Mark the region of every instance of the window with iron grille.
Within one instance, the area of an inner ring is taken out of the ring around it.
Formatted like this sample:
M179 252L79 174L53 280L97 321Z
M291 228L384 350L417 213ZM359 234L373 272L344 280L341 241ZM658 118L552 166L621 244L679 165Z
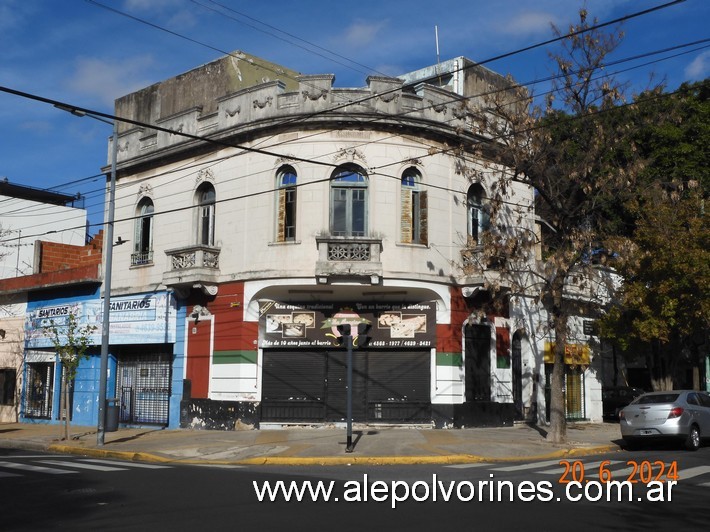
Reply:
M206 246L214 246L215 216L215 211L216 195L214 187L211 183L203 183L198 189L196 195L196 199L198 206L197 243Z
M153 262L153 248L152 244L153 230L153 220L154 206L151 198L143 198L138 205L136 215L134 252L131 259L131 266L150 264Z
M29 363L27 366L27 381L25 386L24 407L25 416L30 417L51 419L53 392L54 368L54 363Z

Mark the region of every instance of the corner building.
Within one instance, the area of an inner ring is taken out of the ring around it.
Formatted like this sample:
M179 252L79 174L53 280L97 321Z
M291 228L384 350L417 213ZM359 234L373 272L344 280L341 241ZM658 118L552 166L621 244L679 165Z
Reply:
M171 408L169 425L187 427L221 429L289 423L323 424L345 420L346 349L338 344L338 323L367 324L367 339L354 338L353 377L354 421L372 423L424 423L440 426L501 424L533 414L532 404L544 399L543 389L533 385L533 375L544 373L542 356L519 325L529 319L511 320L510 304L495 307L482 278L464 275L462 250L485 230L485 200L501 169L494 158L479 161L466 146L493 145L476 129L472 110L482 103L474 96L506 85L504 78L461 57L399 78L369 77L364 88L335 88L333 75L303 75L239 52L116 100L116 116L134 121L119 123L115 236L129 244L115 247L112 296L167 292L177 303L175 342L160 350L171 363L172 383L182 382L179 413ZM522 229L535 232L532 189L512 183L509 194L522 213ZM131 357L149 356L136 350Z

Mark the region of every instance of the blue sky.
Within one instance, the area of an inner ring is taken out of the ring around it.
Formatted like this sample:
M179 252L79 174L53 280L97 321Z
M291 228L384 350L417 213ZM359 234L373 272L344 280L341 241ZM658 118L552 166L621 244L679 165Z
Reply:
M576 22L581 0L441 0L430 2L419 0L360 0L356 2L337 2L280 0L255 2L218 0L0 0L0 86L112 114L115 98L186 71L238 49L308 74L334 73L337 87L363 87L368 74L399 75L437 62L434 26L438 26L440 56L442 60L462 55L478 62L552 38L551 22L563 29ZM0 92L0 176L20 184L85 195L91 221L100 222L103 210L102 179L91 179L106 163L109 126L88 118L78 118L45 104ZM614 60L710 38L710 0L687 0L683 3L626 22L624 42L614 55ZM651 73L673 90L684 81L702 80L710 76L710 48L707 43L673 59L670 52L650 58L664 60L620 74L636 91L647 87ZM547 54L553 47L518 54L486 65L523 83L549 76L551 67ZM587 0L590 15L605 21L663 4L665 0ZM167 29L169 33L106 9L98 3ZM625 63L623 69L647 60Z

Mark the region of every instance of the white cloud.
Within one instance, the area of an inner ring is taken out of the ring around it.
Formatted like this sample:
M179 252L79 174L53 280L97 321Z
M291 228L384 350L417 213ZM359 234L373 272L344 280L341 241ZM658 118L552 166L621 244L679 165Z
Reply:
M560 24L556 16L550 13L525 11L518 14L507 21L502 28L508 34L536 35L543 33L550 33L551 23Z
M345 40L348 45L361 47L366 46L373 42L379 31L383 29L386 25L386 21L376 22L369 22L358 20L349 26L345 31Z
M76 62L76 66L73 76L68 80L67 85L70 89L88 96L104 104L113 105L115 99L150 84L145 73L155 64L151 56L136 56L122 61L107 61L95 58L79 58Z
M25 121L20 123L19 128L25 131L31 132L35 134L42 135L46 135L50 133L53 128L50 122L46 121Z
M710 75L710 51L706 51L697 56L685 69L685 75L688 79L695 80L703 79Z

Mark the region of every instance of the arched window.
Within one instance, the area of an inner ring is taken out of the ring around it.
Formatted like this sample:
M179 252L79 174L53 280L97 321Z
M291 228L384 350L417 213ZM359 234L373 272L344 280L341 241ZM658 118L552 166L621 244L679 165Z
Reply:
M296 240L297 174L293 167L289 166L284 166L279 169L277 176L278 200L277 207L277 233L276 238L277 242L292 241Z
M401 223L401 241L404 243L421 244L428 245L427 192L420 189L421 178L421 174L415 167L410 167L405 170L401 179L401 211L400 215Z
M469 187L467 195L467 213L469 244L477 246L482 244L481 236L482 232L488 229L489 221L485 205L485 193L482 186L477 183Z
M138 265L151 264L153 261L153 249L152 245L154 204L151 199L146 197L140 200L136 210L135 235L134 253L132 255L132 265Z
M367 194L368 180L365 172L360 166L349 164L337 168L331 177L331 203L330 216L331 236L338 236L362 237L367 235Z
M216 195L214 187L211 183L204 182L197 190L195 199L198 206L197 225L197 243L206 246L214 246L215 216L215 209Z

